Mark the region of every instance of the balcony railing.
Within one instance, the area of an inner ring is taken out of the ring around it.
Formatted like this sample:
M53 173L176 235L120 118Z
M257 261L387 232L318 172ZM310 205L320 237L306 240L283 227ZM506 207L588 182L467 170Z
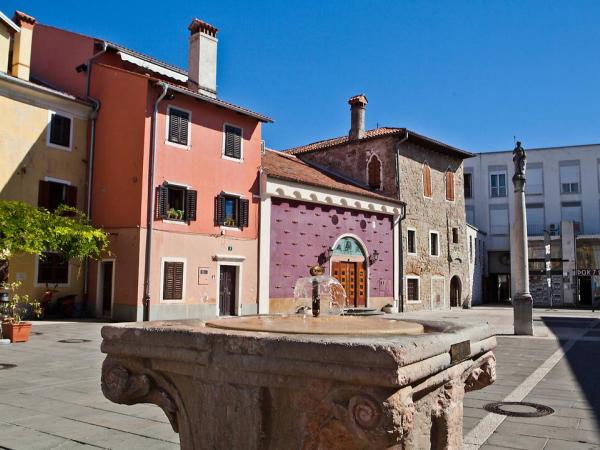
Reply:
M560 224L554 224L547 226L539 224L528 224L527 227L528 236L543 236L546 229L549 231L551 236L556 236L560 235Z

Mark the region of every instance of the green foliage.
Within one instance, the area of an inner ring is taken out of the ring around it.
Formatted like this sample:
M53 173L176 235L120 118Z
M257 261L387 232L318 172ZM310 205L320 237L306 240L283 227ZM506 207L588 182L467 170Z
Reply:
M15 324L20 323L25 316L39 317L42 314L41 304L34 299L30 299L28 295L21 295L17 292L22 282L14 282L12 283L2 283L0 287L4 290L8 291L9 295L9 300L7 304L3 305L0 313L3 317L3 321Z
M62 253L67 258L81 259L87 257L97 258L108 246L108 236L105 232L90 225L85 214L74 208L63 206L59 207L54 213L17 201L0 201L0 259L7 259L10 255L19 253L40 254L46 251Z

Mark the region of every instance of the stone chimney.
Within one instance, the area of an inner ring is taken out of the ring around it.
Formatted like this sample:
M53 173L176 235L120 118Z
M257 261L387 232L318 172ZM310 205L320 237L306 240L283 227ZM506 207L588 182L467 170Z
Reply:
M19 11L15 11L13 19L16 24L20 27L20 31L14 35L11 74L21 79L29 81L30 75L30 66L33 30L36 19Z
M190 30L188 66L188 83L191 89L197 90L199 93L216 98L217 91L216 86L217 50L217 45L218 41L216 37L218 29L211 25L196 18L194 18L188 28Z
M363 138L365 134L365 110L368 102L366 97L363 93L352 97L348 101L351 108L351 128L349 132L349 139L354 140Z

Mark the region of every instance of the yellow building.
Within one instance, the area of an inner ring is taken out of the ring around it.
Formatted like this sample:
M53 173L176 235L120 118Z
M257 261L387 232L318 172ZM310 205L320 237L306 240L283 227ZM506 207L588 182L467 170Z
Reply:
M88 122L92 112L91 105L70 95L49 88L29 80L29 66L31 51L31 38L35 21L32 17L19 13L15 14L14 22L0 12L0 199L21 201L51 210L64 203L85 210L87 187ZM8 276L8 281L22 281L21 292L39 300L47 289L56 289L55 298L72 294L81 299L83 291L83 269L81 265L63 260L59 255L49 254L44 258L27 255L15 255L7 263L1 263L0 278Z

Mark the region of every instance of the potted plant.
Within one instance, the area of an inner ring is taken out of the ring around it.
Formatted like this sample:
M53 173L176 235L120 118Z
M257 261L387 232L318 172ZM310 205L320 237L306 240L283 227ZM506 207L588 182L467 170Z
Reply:
M167 215L168 219L177 219L177 211L175 208L171 208L167 211Z
M28 341L31 329L31 323L22 320L26 317L39 317L41 314L41 304L34 299L30 299L28 295L20 295L17 291L21 283L19 282L12 283L3 283L1 287L9 293L7 300L3 302L0 312L2 316L2 336L9 339L12 343Z

